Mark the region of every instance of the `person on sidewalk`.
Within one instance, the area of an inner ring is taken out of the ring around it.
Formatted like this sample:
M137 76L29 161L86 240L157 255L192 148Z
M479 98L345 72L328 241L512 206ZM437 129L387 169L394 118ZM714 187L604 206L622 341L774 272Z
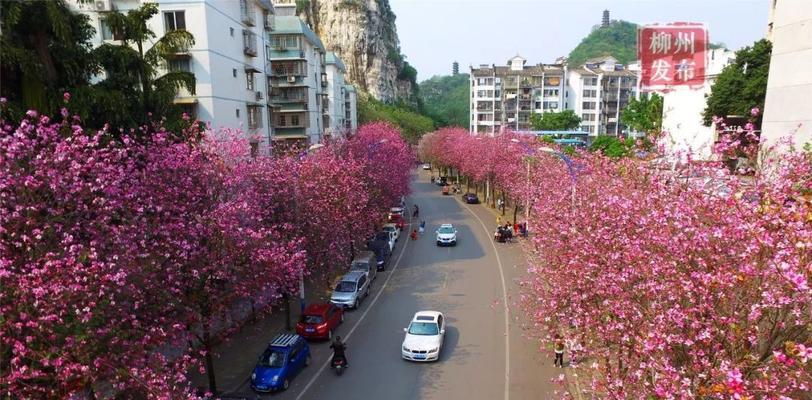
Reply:
M419 214L419 209L417 205L415 205L417 204L413 205L413 218L418 218Z
M414 228L411 234L410 235L412 241L417 240L418 235L417 234L417 230L414 230Z
M555 335L554 350L555 355L554 366L562 368L564 367L564 363L563 359L565 346L563 338L558 334Z
M497 227L501 227L502 225L502 220L500 216L497 216L496 221L496 223Z

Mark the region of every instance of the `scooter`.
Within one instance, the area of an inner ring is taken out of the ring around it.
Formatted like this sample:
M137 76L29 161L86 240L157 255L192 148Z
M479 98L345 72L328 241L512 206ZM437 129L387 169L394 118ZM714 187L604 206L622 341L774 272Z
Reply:
M346 368L347 368L346 361L343 357L333 357L332 361L331 362L331 368L334 369L337 376L341 376Z

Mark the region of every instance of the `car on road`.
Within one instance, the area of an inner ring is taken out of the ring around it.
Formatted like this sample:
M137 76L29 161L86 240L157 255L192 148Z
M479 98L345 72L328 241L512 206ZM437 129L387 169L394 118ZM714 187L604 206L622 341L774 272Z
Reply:
M405 336L402 344L401 353L403 359L414 361L434 361L438 360L442 349L446 328L443 314L436 311L420 311L415 314L407 328L404 328Z
M438 186L444 186L448 185L447 178L446 176L440 176L435 180L435 184Z
M425 170L430 170L431 168L431 164L427 163L425 163L422 165L422 169Z
M351 271L342 277L335 287L331 296L330 302L335 305L340 307L357 309L360 302L370 294L370 282L367 277L366 273L362 271Z
M436 232L436 240L437 246L441 246L445 245L456 246L457 242L457 231L452 224L442 224Z
M442 194L445 195L449 195L450 193L450 186L446 186L448 185L442 187Z
M295 334L280 334L271 341L260 357L251 375L251 386L254 391L261 392L269 392L279 390L285 390L289 388L291 380L311 362L310 347L302 336Z
M391 223L395 224L398 228L398 229L403 230L405 226L405 220L402 214L392 213L388 213L387 223Z
M388 223L383 226L382 230L385 231L390 232L394 237L394 238L396 242L399 238L399 234L400 230L398 228L396 224Z
M344 320L344 309L329 303L313 303L306 307L296 326L296 333L301 336L307 339L324 339L331 340L336 329Z
M391 252L388 238L376 239L374 235L371 239L367 241L367 249L375 253L377 269L381 271L385 270L385 266L391 255Z
M475 193L468 193L463 196L464 201L468 204L478 204L480 201L478 197Z
M392 214L396 214L402 216L400 217L404 216L404 208L402 207L391 207L389 213Z

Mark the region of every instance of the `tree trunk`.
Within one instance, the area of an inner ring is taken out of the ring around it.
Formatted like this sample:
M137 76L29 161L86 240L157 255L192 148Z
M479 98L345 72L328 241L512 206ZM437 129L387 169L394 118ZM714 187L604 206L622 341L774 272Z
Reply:
M502 216L505 216L506 201L505 198L504 190L502 191L501 192L502 203L501 212Z
M210 329L208 321L205 321L203 327L203 345L205 352L205 360L208 379L209 389L210 392L216 395L218 393L217 388L212 354L212 350L210 333Z
M513 220L514 226L516 223L518 209L518 206L515 202L514 204Z
M283 298L285 309L286 317L285 322L286 320L286 329L287 331L291 331L292 329L291 314L290 302L288 293L283 293Z

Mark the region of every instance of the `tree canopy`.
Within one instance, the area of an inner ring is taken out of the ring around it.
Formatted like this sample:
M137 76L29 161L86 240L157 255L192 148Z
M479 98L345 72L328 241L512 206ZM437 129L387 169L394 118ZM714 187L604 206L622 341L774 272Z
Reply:
M379 101L368 95L363 94L358 97L358 114L359 124L363 124L382 121L387 122L398 128L406 141L412 144L417 143L421 136L426 133L434 130L434 122L429 118L420 114L405 104L390 105Z
M434 121L435 125L439 127L452 126L458 126L468 129L470 112L469 97L469 74L458 74L449 76L435 76L421 83L419 92L422 103L421 111Z
M581 118L572 110L566 110L559 112L545 112L542 114L533 113L530 118L530 122L534 130L570 130L575 129L581 124Z
M570 53L568 57L568 63L574 66L578 66L584 63L588 59L596 57L610 55L617 59L621 63L626 64L635 60L637 56L637 33L638 25L627 21L613 21L608 26L596 28L575 47Z
M711 93L707 100L707 105L703 115L704 124L710 125L714 116L724 117L730 115L749 115L750 108L757 107L763 109L766 93L772 45L768 40L762 39L749 46L736 51L734 62L724 68L711 88Z
M662 127L663 103L663 98L656 93L649 94L643 92L639 100L633 98L622 112L621 118L621 122L627 125L632 129L639 132L654 133L658 133Z

